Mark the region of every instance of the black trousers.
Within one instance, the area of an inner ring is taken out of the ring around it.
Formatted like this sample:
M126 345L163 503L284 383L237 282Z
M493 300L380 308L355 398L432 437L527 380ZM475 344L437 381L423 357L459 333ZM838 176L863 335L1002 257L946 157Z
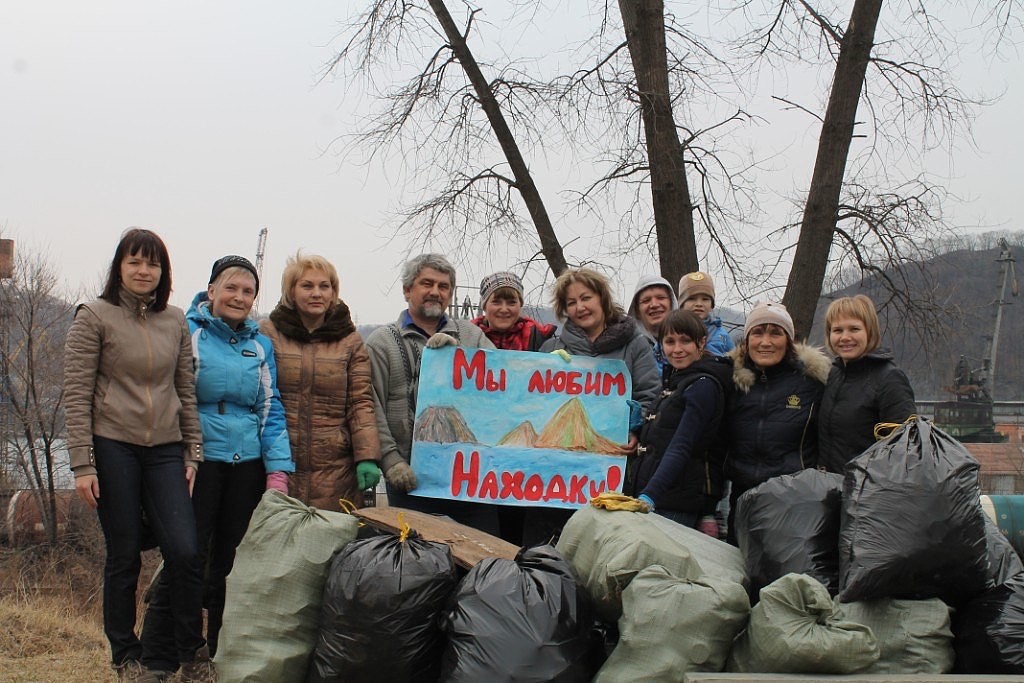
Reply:
M265 489L265 470L261 460L236 463L208 461L200 463L192 498L200 547L200 559L206 570L201 602L207 611L207 643L212 657L216 652L226 599L226 579L233 565L236 549L245 534L252 514L259 502ZM175 654L168 636L169 617L171 605L162 575L146 613L142 637L143 651L142 661L147 668L172 671L177 669L179 661Z

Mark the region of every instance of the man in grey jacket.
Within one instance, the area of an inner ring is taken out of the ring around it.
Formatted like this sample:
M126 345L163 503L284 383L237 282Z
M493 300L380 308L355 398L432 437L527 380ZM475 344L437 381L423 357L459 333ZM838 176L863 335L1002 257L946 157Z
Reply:
M437 348L449 344L471 347L495 348L480 328L468 321L449 318L447 312L455 290L455 269L443 255L430 253L417 256L404 264L401 276L404 296L408 306L395 322L374 330L366 341L371 363L373 395L381 446L380 464L386 479L389 505L449 516L457 521L497 535L497 517L493 506L469 502L439 500L406 495L419 483L410 465L413 426L416 413L416 398L423 347Z

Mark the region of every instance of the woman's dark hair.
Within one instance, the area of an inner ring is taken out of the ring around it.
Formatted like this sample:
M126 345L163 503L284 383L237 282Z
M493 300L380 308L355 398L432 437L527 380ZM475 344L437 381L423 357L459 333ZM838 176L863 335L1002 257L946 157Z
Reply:
M657 339L660 344L668 333L684 335L699 346L707 337L707 332L703 323L697 315L691 311L677 309L672 311L662 320L657 329Z
M100 298L114 305L120 305L120 289L122 285L120 271L122 262L126 257L137 254L161 265L161 276L154 293L155 299L150 307L155 313L164 310L167 306L172 287L171 267L167 248L159 236L147 229L133 227L124 232L114 254L103 291Z

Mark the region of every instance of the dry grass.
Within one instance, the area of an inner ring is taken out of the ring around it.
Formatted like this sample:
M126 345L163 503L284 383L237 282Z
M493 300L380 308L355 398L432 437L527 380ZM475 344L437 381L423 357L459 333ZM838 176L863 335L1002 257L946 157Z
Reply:
M38 596L28 599L12 596L0 597L0 660L6 662L0 670L0 681L7 682L41 683L73 681L112 681L107 644L100 625L94 617L78 615L65 597L50 597Z
M74 683L107 682L116 680L109 665L109 648L102 630L102 541L92 537L89 542L52 548L47 546L19 549L0 548L0 683ZM147 582L158 560L151 552L144 562L142 581Z

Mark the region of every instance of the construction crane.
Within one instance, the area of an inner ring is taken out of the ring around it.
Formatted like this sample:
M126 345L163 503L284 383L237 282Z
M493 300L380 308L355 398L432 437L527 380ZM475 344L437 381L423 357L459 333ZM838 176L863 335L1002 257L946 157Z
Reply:
M255 260L255 267L257 272L257 276L262 284L263 274L263 269L268 231L268 227L263 227L259 232ZM258 317L260 297L260 293L258 292L253 305L253 317ZM264 289L261 285L260 292Z

